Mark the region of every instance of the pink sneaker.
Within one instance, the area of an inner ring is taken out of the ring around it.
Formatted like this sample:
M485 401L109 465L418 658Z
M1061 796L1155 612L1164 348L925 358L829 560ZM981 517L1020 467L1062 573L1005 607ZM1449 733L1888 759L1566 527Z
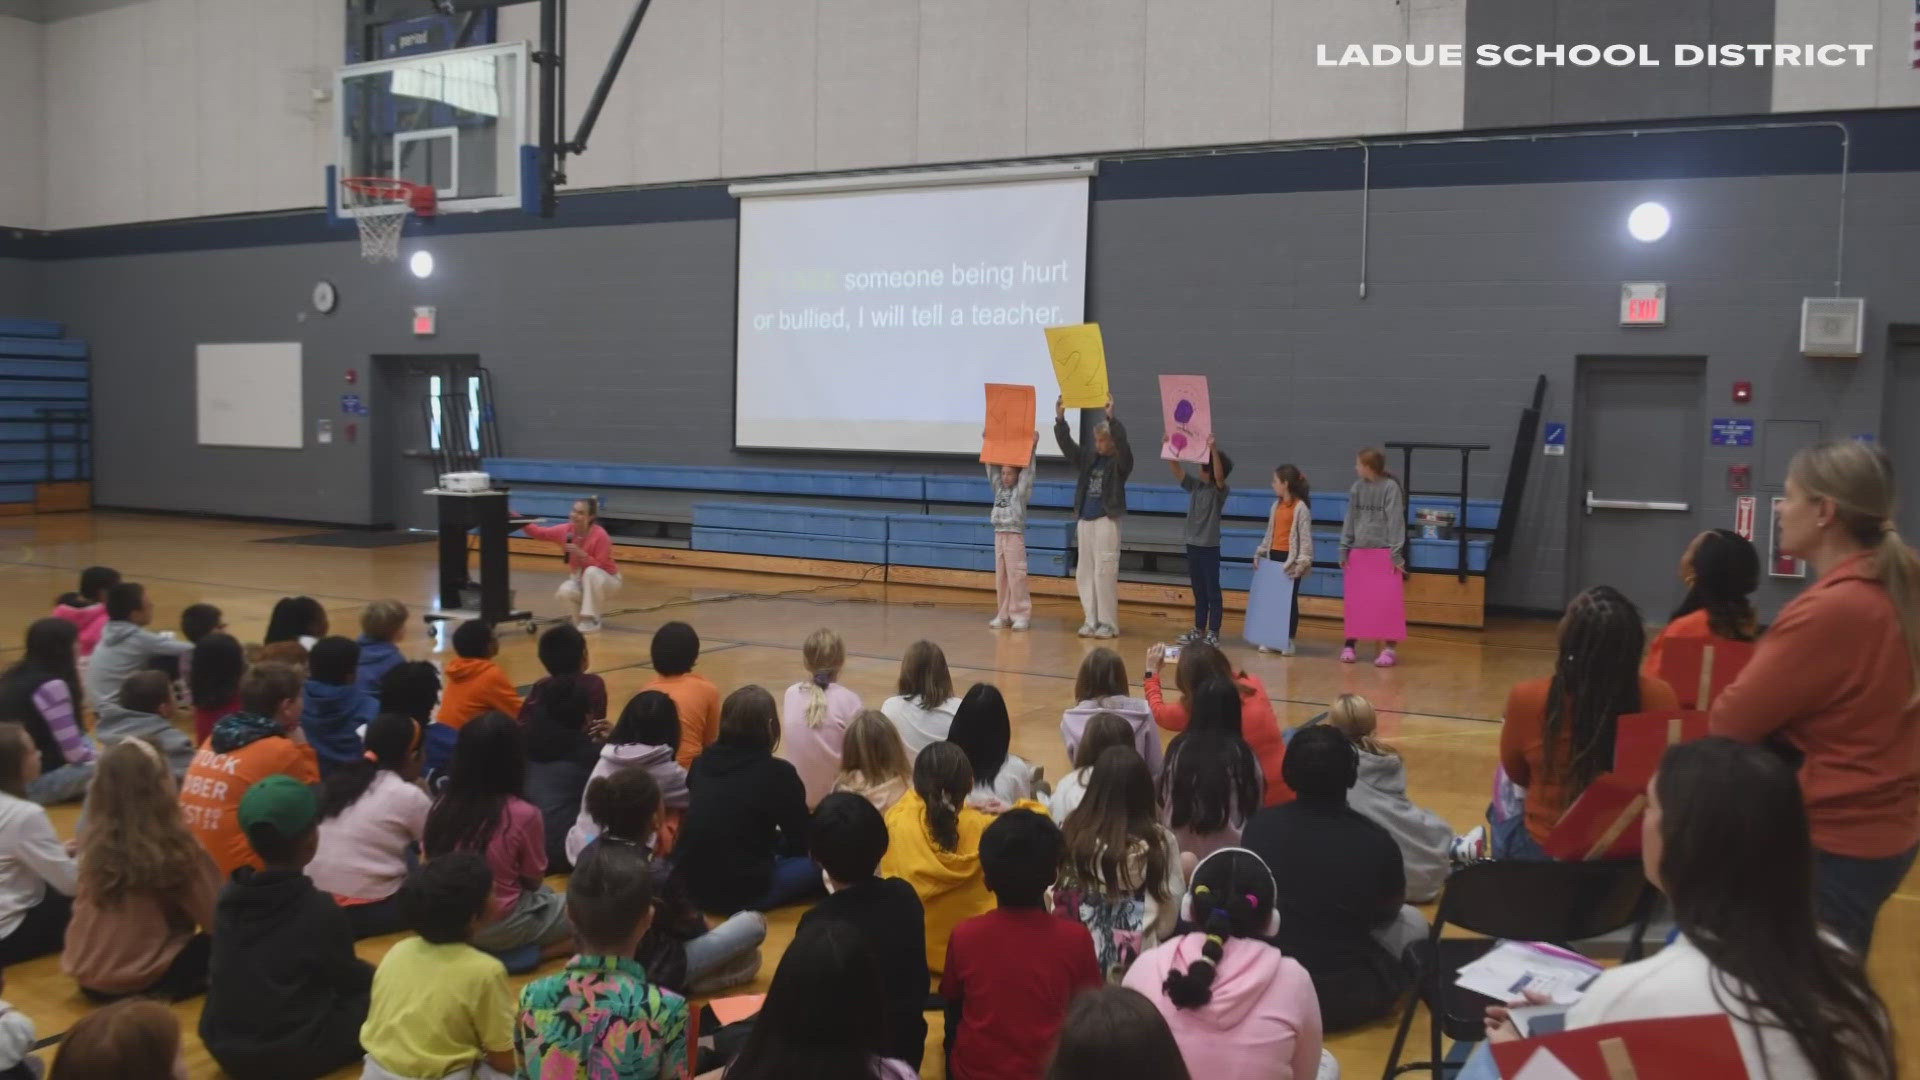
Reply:
M1380 668L1388 668L1397 665L1397 657L1394 649L1385 648L1377 655L1374 665Z
M1356 656L1355 649L1350 646L1342 649L1339 659L1341 663L1351 664L1356 662Z

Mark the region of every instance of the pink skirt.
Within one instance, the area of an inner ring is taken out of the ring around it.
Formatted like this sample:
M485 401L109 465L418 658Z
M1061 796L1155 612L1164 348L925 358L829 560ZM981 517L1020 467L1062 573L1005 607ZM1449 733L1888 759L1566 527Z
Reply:
M1358 640L1400 641L1406 638L1404 579L1394 566L1389 548L1350 549L1344 576L1344 612L1345 636Z

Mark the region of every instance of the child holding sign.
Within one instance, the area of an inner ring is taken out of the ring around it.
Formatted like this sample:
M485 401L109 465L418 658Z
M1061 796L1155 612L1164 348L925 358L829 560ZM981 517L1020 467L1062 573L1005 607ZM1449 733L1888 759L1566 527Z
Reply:
M1196 479L1179 460L1168 462L1181 487L1190 494L1190 504L1183 532L1183 537L1195 607L1193 628L1180 636L1176 643L1184 646L1198 641L1217 646L1223 615L1223 605L1220 581L1220 535L1222 507L1228 492L1226 481L1232 467L1231 459L1217 449L1215 438L1210 433L1206 439L1207 456Z
M994 495L990 521L994 529L997 606L996 617L988 623L992 629L1028 630L1032 606L1028 583L1028 569L1025 539L1026 516L1034 478L1038 436L1037 430L1026 467L987 464L985 468Z
M1346 572L1344 614L1347 636L1340 658L1342 663L1355 663L1357 638L1381 639L1382 647L1374 662L1376 667L1393 667L1397 661L1396 646L1405 635L1404 581L1408 572L1405 553L1407 512L1404 491L1397 477L1386 471L1384 451L1370 447L1357 453L1355 469L1358 478L1351 488L1341 536L1341 566Z

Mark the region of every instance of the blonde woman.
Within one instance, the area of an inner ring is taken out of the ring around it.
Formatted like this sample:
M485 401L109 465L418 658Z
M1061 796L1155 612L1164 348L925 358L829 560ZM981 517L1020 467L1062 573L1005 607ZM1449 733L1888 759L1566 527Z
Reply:
M1347 793L1348 806L1383 827L1393 838L1402 853L1408 902L1422 903L1437 897L1452 867L1457 850L1465 859L1483 843L1483 827L1457 841L1452 827L1434 813L1415 805L1408 796L1405 762L1394 748L1378 739L1376 711L1365 697L1347 692L1335 699L1323 722L1346 737L1357 753L1358 781Z
M1920 558L1895 530L1896 492L1891 464L1879 449L1856 440L1805 448L1792 458L1778 520L1781 550L1809 562L1817 579L1783 609L1734 683L1712 704L1711 731L1751 743L1784 739L1805 758L1800 773L1815 848L1818 915L1824 923L1865 956L1879 909L1912 867L1920 840Z
M196 995L206 988L214 909L223 880L213 860L184 822L172 776L163 757L144 740L131 739L112 745L100 759L86 805L87 820L78 851L79 876L72 917L65 940L63 967L89 996L99 1000L138 994L175 1000Z
M805 786L809 810L833 790L833 784L841 769L842 749L847 727L862 709L862 701L857 694L836 680L845 662L845 647L840 635L824 627L813 632L803 644L802 657L811 678L791 685L785 693L782 711L784 756L795 766Z
M861 795L884 814L905 794L911 782L911 769L905 748L893 723L880 711L867 709L859 711L846 730L840 772L833 785L833 791L847 791Z

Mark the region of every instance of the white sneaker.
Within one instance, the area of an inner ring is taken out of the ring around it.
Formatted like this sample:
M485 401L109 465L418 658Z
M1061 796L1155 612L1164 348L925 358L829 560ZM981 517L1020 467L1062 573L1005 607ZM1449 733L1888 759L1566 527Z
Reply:
M1116 638L1120 635L1116 626L1104 624L1096 628L1092 636L1098 639L1111 639Z
M988 623L989 628L997 630L1007 628L1010 624L1008 620L997 616Z
M1296 647L1292 644L1290 644L1279 652L1283 657L1292 657L1296 655Z
M1014 620L1011 625L1011 629L1015 631L1027 631L1029 628L1029 622L1026 620Z
M1272 654L1276 651L1264 645L1257 645L1256 648L1258 653L1263 655Z
M1084 638L1093 637L1097 635L1097 628L1091 621L1083 624L1076 631L1077 636Z
M583 633L593 633L598 631L603 627L600 619L596 617L587 617L581 616L574 619L576 629Z

